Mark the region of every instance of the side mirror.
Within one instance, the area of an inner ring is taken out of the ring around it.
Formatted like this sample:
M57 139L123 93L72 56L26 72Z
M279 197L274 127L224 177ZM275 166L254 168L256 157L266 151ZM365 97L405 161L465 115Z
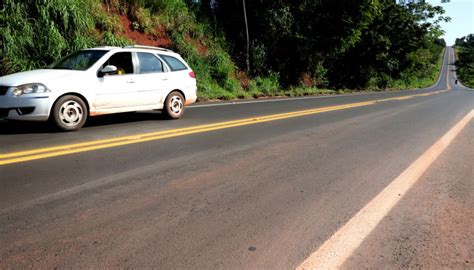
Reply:
M99 76L99 77L103 77L105 75L109 75L116 74L118 69L117 68L116 66L112 65L109 65L105 66L101 71L100 69Z

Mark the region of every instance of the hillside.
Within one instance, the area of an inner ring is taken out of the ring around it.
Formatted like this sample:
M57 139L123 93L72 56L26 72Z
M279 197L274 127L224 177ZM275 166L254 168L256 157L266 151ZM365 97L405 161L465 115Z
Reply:
M101 45L118 46L137 44L166 47L179 52L190 64L197 74L200 99L226 99L281 95L299 95L366 90L400 89L426 86L434 82L439 65L440 54L445 44L436 38L441 34L437 23L427 23L428 18L442 20L443 9L424 4L420 6L398 6L387 0L366 0L356 3L348 0L342 9L330 1L323 1L315 7L313 1L297 3L267 0L247 3L250 38L247 49L241 1L223 1L212 7L210 1L194 4L181 0L48 0L28 0L22 1L4 0L0 12L1 47L0 56L0 75L42 67L75 50Z
M455 46L458 58L456 62L456 65L458 77L462 82L462 83L471 88L474 88L474 33L467 36L457 39Z

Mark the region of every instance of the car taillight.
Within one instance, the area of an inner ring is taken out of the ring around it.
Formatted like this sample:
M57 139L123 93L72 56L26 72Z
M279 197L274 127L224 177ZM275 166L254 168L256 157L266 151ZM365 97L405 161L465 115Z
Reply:
M192 78L196 78L194 71L190 71L192 72L189 72L189 76Z

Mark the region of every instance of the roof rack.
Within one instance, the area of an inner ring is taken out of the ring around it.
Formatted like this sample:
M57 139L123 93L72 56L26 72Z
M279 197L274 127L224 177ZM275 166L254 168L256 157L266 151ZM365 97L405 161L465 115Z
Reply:
M149 46L139 45L131 45L123 47L126 48L132 48L149 49L158 50L162 51L173 52L172 50L160 47Z
M121 47L113 46L97 46L93 48L86 48L89 49L116 49Z

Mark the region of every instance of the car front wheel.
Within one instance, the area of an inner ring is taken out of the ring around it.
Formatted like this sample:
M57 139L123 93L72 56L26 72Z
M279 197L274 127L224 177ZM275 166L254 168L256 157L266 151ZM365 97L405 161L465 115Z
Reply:
M83 100L76 96L71 95L67 95L60 98L55 104L52 111L52 119L54 123L60 130L65 131L75 131L81 128L85 124L87 117L88 113L87 108Z
M182 94L176 91L170 93L166 99L164 106L164 112L168 118L172 119L176 119L180 118L183 114L185 110L185 100Z

